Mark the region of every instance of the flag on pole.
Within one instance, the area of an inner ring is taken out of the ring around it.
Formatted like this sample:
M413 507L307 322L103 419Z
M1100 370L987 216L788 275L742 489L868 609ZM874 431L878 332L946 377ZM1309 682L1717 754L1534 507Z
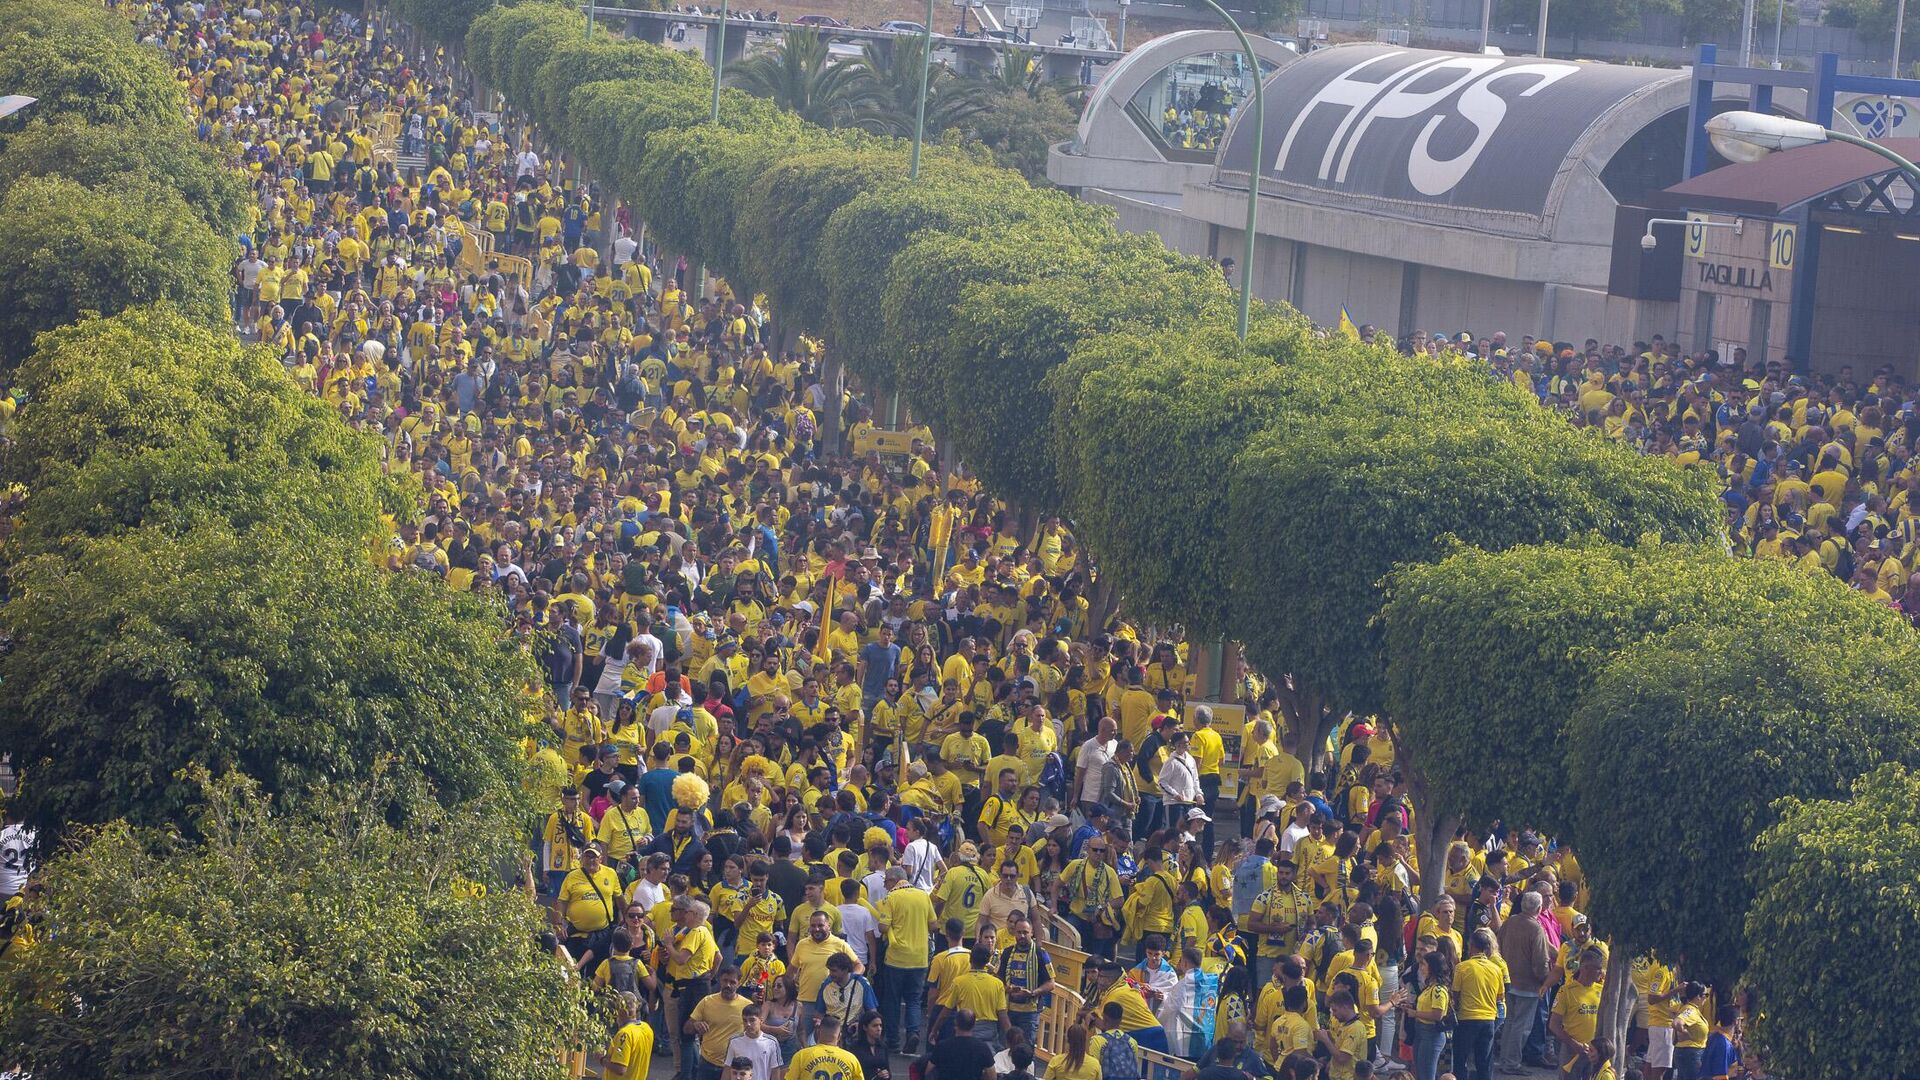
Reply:
M1336 329L1338 333L1355 341L1360 340L1360 335L1357 327L1343 305Z

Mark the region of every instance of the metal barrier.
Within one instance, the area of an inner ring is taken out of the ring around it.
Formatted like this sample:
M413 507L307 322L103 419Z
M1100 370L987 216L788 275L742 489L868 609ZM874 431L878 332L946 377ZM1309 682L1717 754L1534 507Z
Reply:
M1166 1053L1141 1048L1137 1051L1141 1064L1141 1072L1142 1080L1178 1080L1193 1068L1193 1063Z
M1066 1050L1066 1030L1077 1021L1085 1001L1079 994L1056 986L1052 994L1052 1004L1040 1013L1034 1050L1036 1059L1047 1061ZM1056 959L1056 983L1059 976Z

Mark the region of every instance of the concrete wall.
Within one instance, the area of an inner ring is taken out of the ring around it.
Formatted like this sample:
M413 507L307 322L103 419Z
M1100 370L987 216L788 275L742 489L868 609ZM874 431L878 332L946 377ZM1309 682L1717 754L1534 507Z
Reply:
M1734 346L1748 348L1750 361L1783 359L1787 343L1793 271L1771 269L1767 260L1770 222L1748 219L1739 233L1723 228L1706 230L1702 239L1703 251L1699 256L1684 259L1681 271L1682 293L1675 330L1686 351L1721 349L1724 356ZM1722 284L1702 278L1703 267L1731 267L1736 280L1751 284Z
M1159 235L1171 250L1206 258L1209 254L1209 229L1206 223L1183 216L1177 208L1098 189L1088 189L1081 192L1081 198L1090 203L1113 207L1117 214L1116 225L1124 231ZM1229 249L1222 247L1222 253L1229 253Z

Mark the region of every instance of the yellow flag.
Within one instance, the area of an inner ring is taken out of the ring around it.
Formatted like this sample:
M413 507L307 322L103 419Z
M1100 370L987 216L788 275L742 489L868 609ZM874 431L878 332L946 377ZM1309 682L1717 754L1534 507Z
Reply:
M1350 317L1343 305L1336 329L1338 333L1356 341L1360 340L1360 335L1357 327Z

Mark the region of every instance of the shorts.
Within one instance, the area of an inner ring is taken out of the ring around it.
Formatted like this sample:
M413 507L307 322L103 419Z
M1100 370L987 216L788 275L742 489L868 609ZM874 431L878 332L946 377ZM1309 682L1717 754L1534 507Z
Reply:
M1648 1026L1648 1047L1646 1057L1647 1066L1655 1068L1672 1068L1674 1057L1674 1032L1671 1026Z

